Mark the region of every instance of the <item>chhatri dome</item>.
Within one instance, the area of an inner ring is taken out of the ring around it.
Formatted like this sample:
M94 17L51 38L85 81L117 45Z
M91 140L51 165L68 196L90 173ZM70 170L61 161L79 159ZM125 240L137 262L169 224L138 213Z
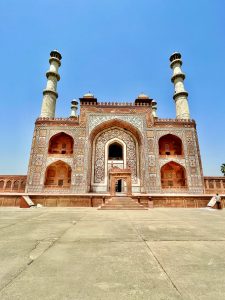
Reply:
M94 95L91 93L89 92L85 94L84 93L83 98L94 98Z
M149 96L143 93L142 93L138 95L138 99L149 99Z

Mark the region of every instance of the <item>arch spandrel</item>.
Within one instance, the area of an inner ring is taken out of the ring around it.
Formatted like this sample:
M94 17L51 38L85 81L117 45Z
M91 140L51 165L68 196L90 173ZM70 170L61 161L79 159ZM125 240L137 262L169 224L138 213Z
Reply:
M169 158L165 158L167 159L161 159L159 162L159 167L161 168L165 165L171 162L173 162L180 165L185 168L186 166L185 159L181 159L171 158L173 159Z
M117 119L113 119L108 121L103 122L92 129L89 136L89 141L92 142L98 134L107 129L109 129L113 127L117 127L125 130L132 133L135 137L137 140L139 144L143 144L143 136L140 130L132 125L132 124L127 122L123 120Z
M73 139L74 139L74 132L70 130L66 129L61 130L59 129L57 130L51 130L49 133L48 141L50 141L50 139L57 135L62 133L66 135L67 135Z
M118 114L116 113L111 115L93 114L89 115L89 122L88 120L89 126L89 132L90 132L95 128L104 123L116 121L114 120L128 124L129 124L135 128L136 128L141 132L143 132L143 130L146 124L145 125L146 121L144 117L143 119L143 116L137 115L129 115Z
M46 168L52 164L58 162L56 161L60 161L63 162L67 164L72 168L73 166L73 158L67 157L69 158L65 157L61 158L61 156L59 160L59 157L48 157L46 163Z

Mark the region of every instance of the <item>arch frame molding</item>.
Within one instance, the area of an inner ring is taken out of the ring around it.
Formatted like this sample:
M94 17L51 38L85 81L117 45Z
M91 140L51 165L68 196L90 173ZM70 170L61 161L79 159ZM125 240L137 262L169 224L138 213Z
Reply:
M101 182L96 182L95 177L95 160L96 146L98 138L103 134L113 129L124 133L128 135L133 139L134 143L135 150L136 172L135 176L136 176L135 182L132 183L132 187L136 192L140 192L142 179L141 165L143 160L142 156L143 150L143 136L138 129L124 121L115 119L102 123L93 129L89 136L89 142L91 146L89 153L89 157L91 157L91 164L89 164L89 171L88 171L91 175L88 182L90 182L89 186L91 192L105 192L109 191L109 176L107 173L108 171L106 165L107 160L104 159L104 180ZM127 162L127 146L121 137L114 136L107 140L104 145L104 158L108 157L108 149L109 145L115 141L123 145L124 155L124 168L129 168L129 164ZM99 185L99 189L95 187Z

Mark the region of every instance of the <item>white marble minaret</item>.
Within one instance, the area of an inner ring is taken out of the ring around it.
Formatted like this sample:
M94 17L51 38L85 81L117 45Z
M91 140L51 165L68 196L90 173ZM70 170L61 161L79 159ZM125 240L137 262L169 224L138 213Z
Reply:
M50 67L46 74L47 79L47 83L46 88L43 92L43 98L41 112L40 117L50 118L54 118L55 116L56 99L58 98L57 89L57 83L60 79L60 77L58 73L58 68L59 68L61 64L61 60L62 56L61 55L57 50L53 50L50 54L50 60L49 58Z
M75 98L74 100L71 101L71 113L70 118L77 117L78 102Z
M181 68L182 62L181 58L181 54L177 52L176 52L171 55L170 59L171 63L170 66L173 71L173 74L171 80L174 84L174 89L175 89L173 98L175 102L176 106L176 118L179 119L190 119L190 115L188 101L187 96L188 98L188 92L185 90L184 85L185 74L182 72Z

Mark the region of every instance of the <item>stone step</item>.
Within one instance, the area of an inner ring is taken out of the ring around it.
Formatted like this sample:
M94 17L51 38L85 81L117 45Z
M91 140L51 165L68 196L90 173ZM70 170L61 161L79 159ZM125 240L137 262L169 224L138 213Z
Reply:
M119 205L124 205L128 204L141 205L136 202L127 202L129 201L124 202L120 203L122 202L109 201L105 203L109 204L113 204L112 203L116 205L118 204Z
M132 205L120 205L106 204L108 205L104 205L104 207L132 207L130 208L134 207L133 208L137 207L141 207L141 208L144 206Z
M137 202L130 197L125 196L121 196L119 197L112 197L111 199L107 200L105 204L102 205L99 209L105 210L109 209L110 210L146 210L147 208Z
M103 210L148 210L147 208L143 207L119 207L115 206L117 207L111 206L102 206L102 207L98 209Z
M105 202L108 204L112 204L112 203L116 205L118 204L119 205L124 205L128 204L141 205L137 202L132 201L128 202L130 201L123 202L119 201L121 202L117 201L109 201Z

